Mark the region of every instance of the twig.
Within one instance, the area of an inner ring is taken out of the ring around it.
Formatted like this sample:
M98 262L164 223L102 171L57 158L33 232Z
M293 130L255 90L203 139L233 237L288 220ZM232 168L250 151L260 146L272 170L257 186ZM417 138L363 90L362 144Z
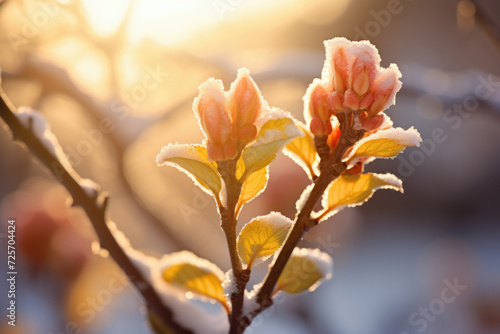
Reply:
M50 170L53 175L57 177L73 198L73 204L81 207L85 212L93 226L99 239L102 248L106 249L144 298L149 312L156 316L161 318L165 325L177 333L193 333L177 323L171 310L165 306L151 284L147 281L139 270L132 262L119 245L107 225L106 218L106 211L109 198L107 194L103 193L93 196L85 192L79 182L81 178L74 170L70 170L59 161L30 129L23 126L14 113L16 109L0 87L0 116L12 133L13 139L23 142L42 164Z
M339 117L341 134L338 146L332 155L328 157L323 157L322 161L328 159L322 166L321 173L314 182L314 186L306 202L298 214L283 246L273 262L263 284L257 294L257 301L259 308L253 311L250 315L246 316L243 322L248 326L251 322L253 318L259 314L268 307L272 305L272 295L278 279L293 251L304 234L312 227L318 224L319 220L315 219L311 219L311 214L314 207L319 200L330 183L346 170L347 166L342 160L344 153L351 147L364 135L364 131L356 131L352 129L352 112L349 117Z
M240 196L242 185L235 177L236 167L239 155L235 159L225 162L219 162L219 171L226 186L227 196L227 205L219 208L221 219L221 226L226 236L232 267L236 288L231 297L232 312L229 316L230 328L230 334L241 334L243 330L241 322L242 313L244 298L244 292L250 277L250 269L243 270L241 261L237 252L237 245L236 230L237 222L235 209Z

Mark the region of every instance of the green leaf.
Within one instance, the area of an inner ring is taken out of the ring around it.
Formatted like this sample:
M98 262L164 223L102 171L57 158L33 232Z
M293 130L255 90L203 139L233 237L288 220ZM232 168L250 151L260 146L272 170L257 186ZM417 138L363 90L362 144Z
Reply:
M405 130L401 128L391 128L378 131L364 138L355 144L343 160L345 162L351 162L352 166L356 162L355 159L370 157L387 158L391 158L396 156L403 151L406 147L413 146L418 146L422 140L417 130L412 127L411 129Z
M209 161L206 149L204 146L198 145L190 145L170 144L162 148L156 159L157 165L160 166L167 165L175 167L182 171L192 178L194 182L204 190L214 195L218 201L219 198L219 193L221 189L221 179L217 169L217 165L214 161Z
M269 165L274 159L279 151L292 139L303 135L303 132L299 130L292 118L285 118L273 119L266 122L260 129L256 139L250 146L243 150L240 163L239 161L236 176L238 179L243 180L251 174Z
M265 216L258 217L249 222L241 231L237 241L238 253L243 262L247 264L248 269L258 260L263 260L275 253L281 246L286 238L289 230L292 225L292 221L286 217L276 212L273 212Z
M314 138L310 131L308 130L306 125L296 120L296 124L301 131L305 134L304 136L295 138L286 145L284 149L284 153L305 170L305 171L311 180L315 174L316 175L315 169L316 161L318 157L315 146L314 142Z
M259 170L249 175L243 183L241 192L239 200L237 204L236 211L236 216L238 214L244 204L250 201L264 191L268 181L268 167Z
M306 291L306 290L311 291L315 290L323 280L327 280L331 278L333 270L333 261L329 255L316 249L315 250L295 248L292 254L278 280L276 287L276 291L282 291L293 294L297 294Z
M326 219L339 211L346 206L351 207L361 205L369 199L377 189L391 189L403 192L402 183L398 178L391 174L380 174L366 173L368 174L353 175L343 174L331 183L323 195L322 203L324 210L319 216L321 220Z
M214 299L222 304L227 310L228 308L226 300L223 293L222 283L224 279L224 275L220 269L208 260L202 259L187 251L185 251L168 255L168 260L162 267L162 277L164 281L170 284L199 296Z

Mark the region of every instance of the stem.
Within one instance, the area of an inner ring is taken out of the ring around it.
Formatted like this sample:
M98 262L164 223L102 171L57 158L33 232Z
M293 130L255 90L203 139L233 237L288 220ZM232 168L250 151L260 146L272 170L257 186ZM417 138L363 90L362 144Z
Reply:
M241 322L242 313L244 298L244 292L250 276L250 270L242 268L242 264L237 251L237 245L236 228L237 224L236 213L236 207L241 193L242 185L236 178L236 165L240 155L234 159L229 161L219 162L218 169L226 187L227 201L226 205L219 208L221 219L221 226L226 236L234 278L236 286L235 292L231 296L232 313L229 315L230 327L230 334L241 334L243 330Z
M266 277L262 286L257 294L257 301L260 307L245 318L245 323L250 324L251 320L265 309L272 305L272 295L276 284L290 256L305 232L319 223L319 219L311 219L311 214L316 204L319 200L330 183L346 170L347 166L346 163L342 162L342 158L346 151L356 143L364 134L364 130L356 131L352 129L353 119L352 112L343 117L339 117L341 133L341 137L338 145L334 152L322 166L320 175L314 182L314 186L310 194L303 207L297 215L294 223L280 252L275 258Z
M80 206L85 212L93 226L99 239L102 248L106 249L114 260L121 268L143 297L151 316L159 317L167 327L176 333L193 333L175 321L173 312L165 306L149 281L143 276L141 272L133 263L119 245L107 225L106 210L109 197L105 194L93 196L87 194L80 184L81 177L72 169L66 167L49 151L35 134L30 129L24 127L14 114L15 107L0 87L0 115L12 133L13 139L22 141L29 149L52 173L68 191L72 197L74 205Z

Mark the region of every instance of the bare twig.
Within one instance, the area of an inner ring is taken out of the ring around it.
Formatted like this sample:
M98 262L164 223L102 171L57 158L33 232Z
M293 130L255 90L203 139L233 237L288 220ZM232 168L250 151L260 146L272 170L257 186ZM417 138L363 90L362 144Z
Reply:
M48 168L53 175L57 177L73 198L73 205L80 206L85 212L93 226L99 239L102 248L106 249L114 260L121 268L143 297L150 313L157 317L161 318L165 325L176 333L193 333L177 323L171 310L165 306L151 284L145 278L119 245L107 225L106 210L109 197L104 193L92 195L86 193L79 182L81 178L74 170L70 170L57 159L31 130L23 125L14 114L15 107L0 87L0 116L12 133L13 139L23 142L44 166Z

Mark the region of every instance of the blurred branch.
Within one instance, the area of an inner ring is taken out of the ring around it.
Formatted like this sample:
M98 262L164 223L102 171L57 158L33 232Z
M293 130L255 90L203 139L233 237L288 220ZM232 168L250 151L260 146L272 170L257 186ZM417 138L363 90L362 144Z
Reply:
M493 14L493 17L491 14L492 10L491 6L497 6L497 9L500 8L498 1L489 1L489 8L485 5L483 1L475 0L469 0L474 4L475 8L475 17L479 26L500 54L500 26L498 21L498 17ZM498 9L497 12L498 15ZM494 20L497 19L497 21Z
M102 248L106 249L115 261L122 269L143 297L150 312L158 316L173 330L177 333L192 333L183 327L175 321L172 311L165 306L152 286L144 277L119 245L107 225L106 213L109 196L105 193L92 195L87 193L80 184L81 178L75 171L64 166L30 129L23 126L14 113L16 109L1 88L0 91L0 115L12 133L13 139L23 142L36 157L53 173L69 192L73 199L73 205L82 207L93 226L99 239Z
M85 114L90 118L93 123L97 125L105 114L103 107L96 103L92 97L82 91L72 80L66 70L52 64L42 63L38 64L31 60L27 59L24 66L18 73L12 74L4 73L5 77L30 79L34 79L39 81L43 89L42 94L60 93L69 96L77 102L89 113ZM127 147L119 137L118 130L105 134L109 140L117 155L117 175L124 186L127 195L134 200L137 206L145 217L160 230L173 248L180 250L190 248L178 239L170 228L168 223L164 222L150 211L135 193L130 184L125 174L123 156Z

